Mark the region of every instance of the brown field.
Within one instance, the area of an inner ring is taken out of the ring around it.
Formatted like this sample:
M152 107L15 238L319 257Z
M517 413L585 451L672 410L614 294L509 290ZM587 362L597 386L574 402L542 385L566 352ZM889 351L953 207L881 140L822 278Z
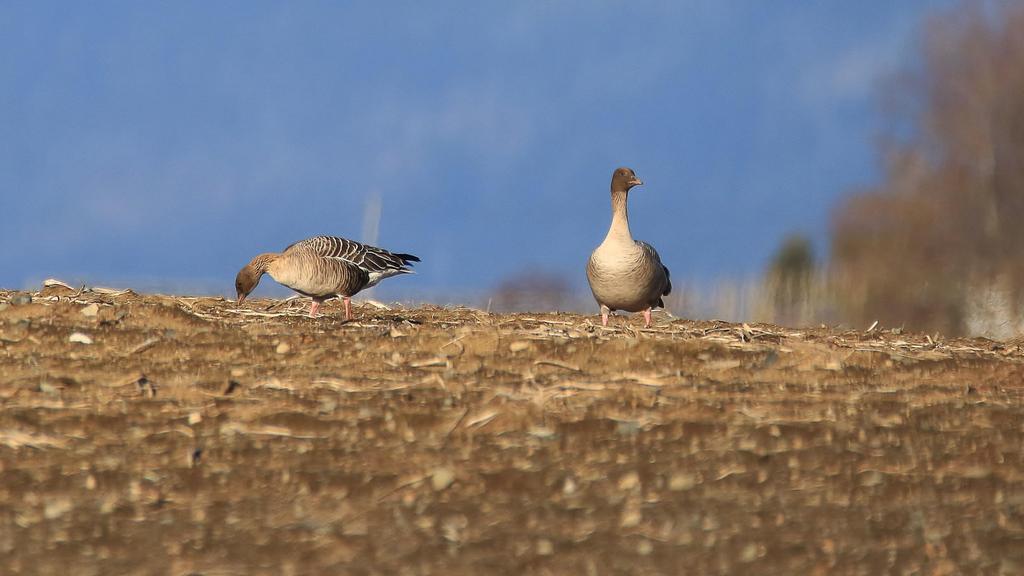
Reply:
M948 340L879 330L869 333L821 328L801 330L660 318L655 328L641 331L638 317L616 317L606 330L592 317L564 314L488 314L471 309L357 307L357 320L345 323L333 301L320 319L305 318L303 302L252 301L240 309L224 299L171 297L50 287L25 302L26 293L0 291L0 574L398 574L1024 574L1024 353L1016 341ZM70 342L73 333L86 334L92 343Z

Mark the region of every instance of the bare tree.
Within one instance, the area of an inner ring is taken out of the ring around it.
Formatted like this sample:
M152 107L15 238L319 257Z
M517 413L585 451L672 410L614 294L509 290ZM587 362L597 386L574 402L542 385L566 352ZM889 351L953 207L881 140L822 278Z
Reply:
M889 110L891 131L882 137L887 176L879 187L851 197L835 211L833 223L832 262L845 314L853 321L881 320L888 323L955 333L965 332L967 306L976 288L1002 283L1014 294L1008 301L1017 303L1024 284L1024 38L1024 4L974 1L964 3L933 18L924 29L921 67L905 74L898 86L899 95L889 101L904 103Z

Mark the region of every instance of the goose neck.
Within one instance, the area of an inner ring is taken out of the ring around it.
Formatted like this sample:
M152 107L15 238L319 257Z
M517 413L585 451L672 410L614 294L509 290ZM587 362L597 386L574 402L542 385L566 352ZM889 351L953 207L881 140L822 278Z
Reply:
M629 227L627 206L628 192L623 190L613 190L611 195L612 203L612 220L609 232L609 237L618 237L630 239L632 238Z

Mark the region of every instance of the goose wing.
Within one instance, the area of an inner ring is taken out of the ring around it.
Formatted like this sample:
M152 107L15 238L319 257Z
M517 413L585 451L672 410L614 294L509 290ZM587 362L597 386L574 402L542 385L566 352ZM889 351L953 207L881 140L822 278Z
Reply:
M647 259L655 266L660 266L664 272L665 278L665 286L661 294L661 296L669 295L672 288L669 269L662 262L658 253L654 247L647 243L642 241L637 241L637 244L641 247Z
M348 262L369 273L393 273L412 272L409 268L410 264L421 260L412 254L396 253L348 239L334 236L316 236L295 243L289 246L286 251L300 248L307 249L324 258L337 258Z

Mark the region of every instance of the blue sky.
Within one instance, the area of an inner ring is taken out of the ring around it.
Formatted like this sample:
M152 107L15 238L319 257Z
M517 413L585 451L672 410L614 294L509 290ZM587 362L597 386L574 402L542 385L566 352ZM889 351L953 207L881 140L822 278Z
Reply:
M950 1L774 2L712 0L700 2L363 2L0 2L0 287L24 288L48 276L108 285L190 287L230 293L235 272L252 256L318 233L361 238L365 205L377 196L383 205L379 245L423 257L417 276L389 281L397 294L482 292L525 268L538 267L562 273L585 291L584 262L606 231L609 218L608 184L613 168L628 164L648 183L630 196L633 234L656 245L675 277L696 283L759 274L786 232L804 231L824 249L831 207L838 198L879 178L873 142L880 128L877 83L914 58L922 19Z

